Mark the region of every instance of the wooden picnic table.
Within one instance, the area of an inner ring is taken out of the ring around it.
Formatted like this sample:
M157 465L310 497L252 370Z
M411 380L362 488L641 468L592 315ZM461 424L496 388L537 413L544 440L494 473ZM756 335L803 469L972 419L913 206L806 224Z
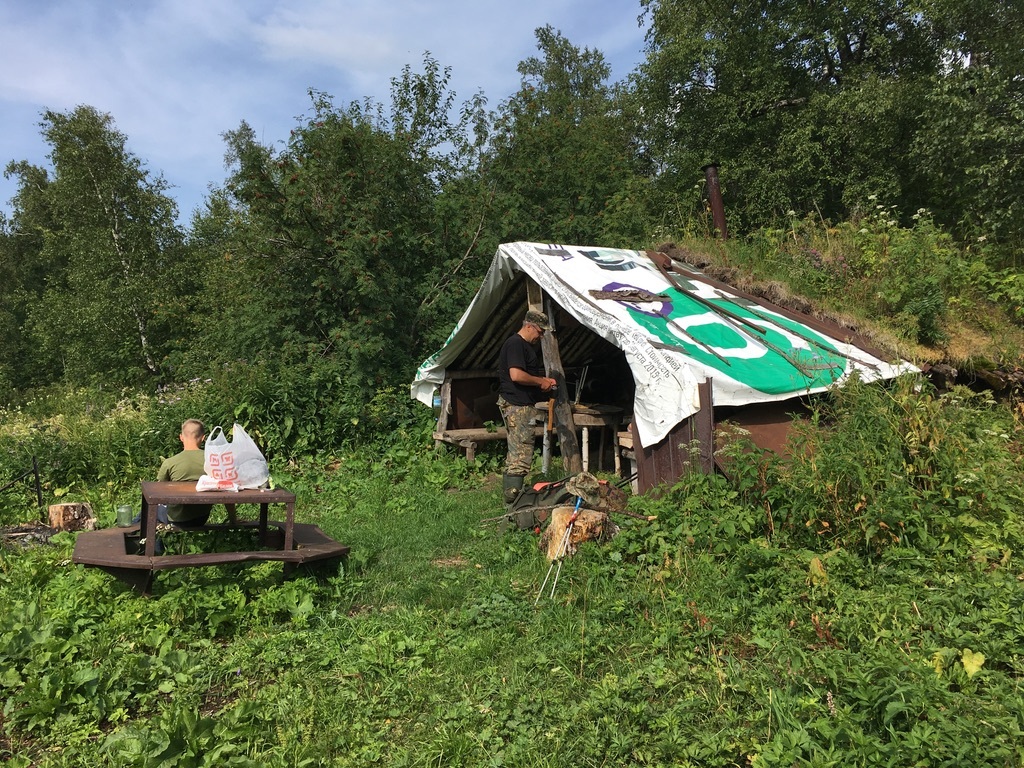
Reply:
M283 550L291 551L294 540L294 518L295 494L283 488L271 489L247 489L235 491L197 491L195 481L166 482L142 482L142 509L140 533L145 542L145 556L154 557L156 537L148 534L156 530L158 505L224 505L227 511L230 525L236 524L236 505L241 504L258 504L260 509L259 520L260 541L265 543L268 527L269 504L281 504L285 507L284 536ZM190 525L181 527L190 529Z
M142 482L142 511L140 523L127 528L112 528L80 533L75 544L73 562L100 567L144 592L148 593L155 571L172 568L220 565L231 563L273 560L283 561L286 574L297 565L312 561L346 556L350 549L330 538L315 525L295 523L295 493L282 488L229 491L197 491L195 481L179 482ZM227 511L228 523L197 526L170 526L173 531L201 531L257 528L262 549L225 552L206 552L176 555L156 553L157 507L161 504L223 505ZM255 520L237 520L236 507L245 504L259 505L259 517ZM283 505L284 522L269 520L270 505Z

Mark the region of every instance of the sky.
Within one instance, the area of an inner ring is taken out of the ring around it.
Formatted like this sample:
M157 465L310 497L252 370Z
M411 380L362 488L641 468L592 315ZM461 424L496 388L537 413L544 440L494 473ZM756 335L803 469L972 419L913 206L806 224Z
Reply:
M153 175L163 175L179 207L181 222L186 225L210 188L225 181L223 134L247 121L261 142L278 147L311 111L309 89L331 94L337 107L368 98L390 106L390 82L407 65L420 73L425 52L452 71L449 85L459 105L481 90L492 110L520 87L519 62L537 54L535 30L549 24L577 47L600 50L612 69L612 82L626 78L643 59L644 31L639 0L238 0L4 0L0 5L0 169L15 160L51 168L39 125L43 111L68 112L83 104L112 115L115 128L127 137L127 147ZM0 176L0 209L9 217L16 183Z

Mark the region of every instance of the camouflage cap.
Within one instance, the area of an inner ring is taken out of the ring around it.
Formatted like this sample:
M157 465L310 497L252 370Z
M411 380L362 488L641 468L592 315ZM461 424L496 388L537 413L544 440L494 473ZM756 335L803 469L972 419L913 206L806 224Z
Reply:
M552 330L546 313L539 311L531 310L526 313L524 320L524 323L529 323L537 326L547 331Z
M600 488L600 484L597 478L588 472L580 472L567 481L565 487L569 492L576 496L582 497L585 503L589 506L595 506L599 505L601 499Z

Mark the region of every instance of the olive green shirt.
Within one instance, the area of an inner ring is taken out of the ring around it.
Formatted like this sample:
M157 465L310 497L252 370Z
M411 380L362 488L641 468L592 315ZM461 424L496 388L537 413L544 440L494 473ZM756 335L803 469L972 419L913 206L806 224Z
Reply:
M184 450L163 461L159 469L157 477L157 481L197 481L204 473L204 463L205 455L202 449ZM185 522L205 520L211 509L212 505L168 505L168 518L173 522Z

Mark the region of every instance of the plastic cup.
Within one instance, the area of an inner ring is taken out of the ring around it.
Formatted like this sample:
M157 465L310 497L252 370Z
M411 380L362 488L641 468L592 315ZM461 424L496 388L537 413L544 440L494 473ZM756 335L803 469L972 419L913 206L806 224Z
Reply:
M116 508L116 525L119 527L129 527L132 525L133 515L133 508L128 505L118 505Z

